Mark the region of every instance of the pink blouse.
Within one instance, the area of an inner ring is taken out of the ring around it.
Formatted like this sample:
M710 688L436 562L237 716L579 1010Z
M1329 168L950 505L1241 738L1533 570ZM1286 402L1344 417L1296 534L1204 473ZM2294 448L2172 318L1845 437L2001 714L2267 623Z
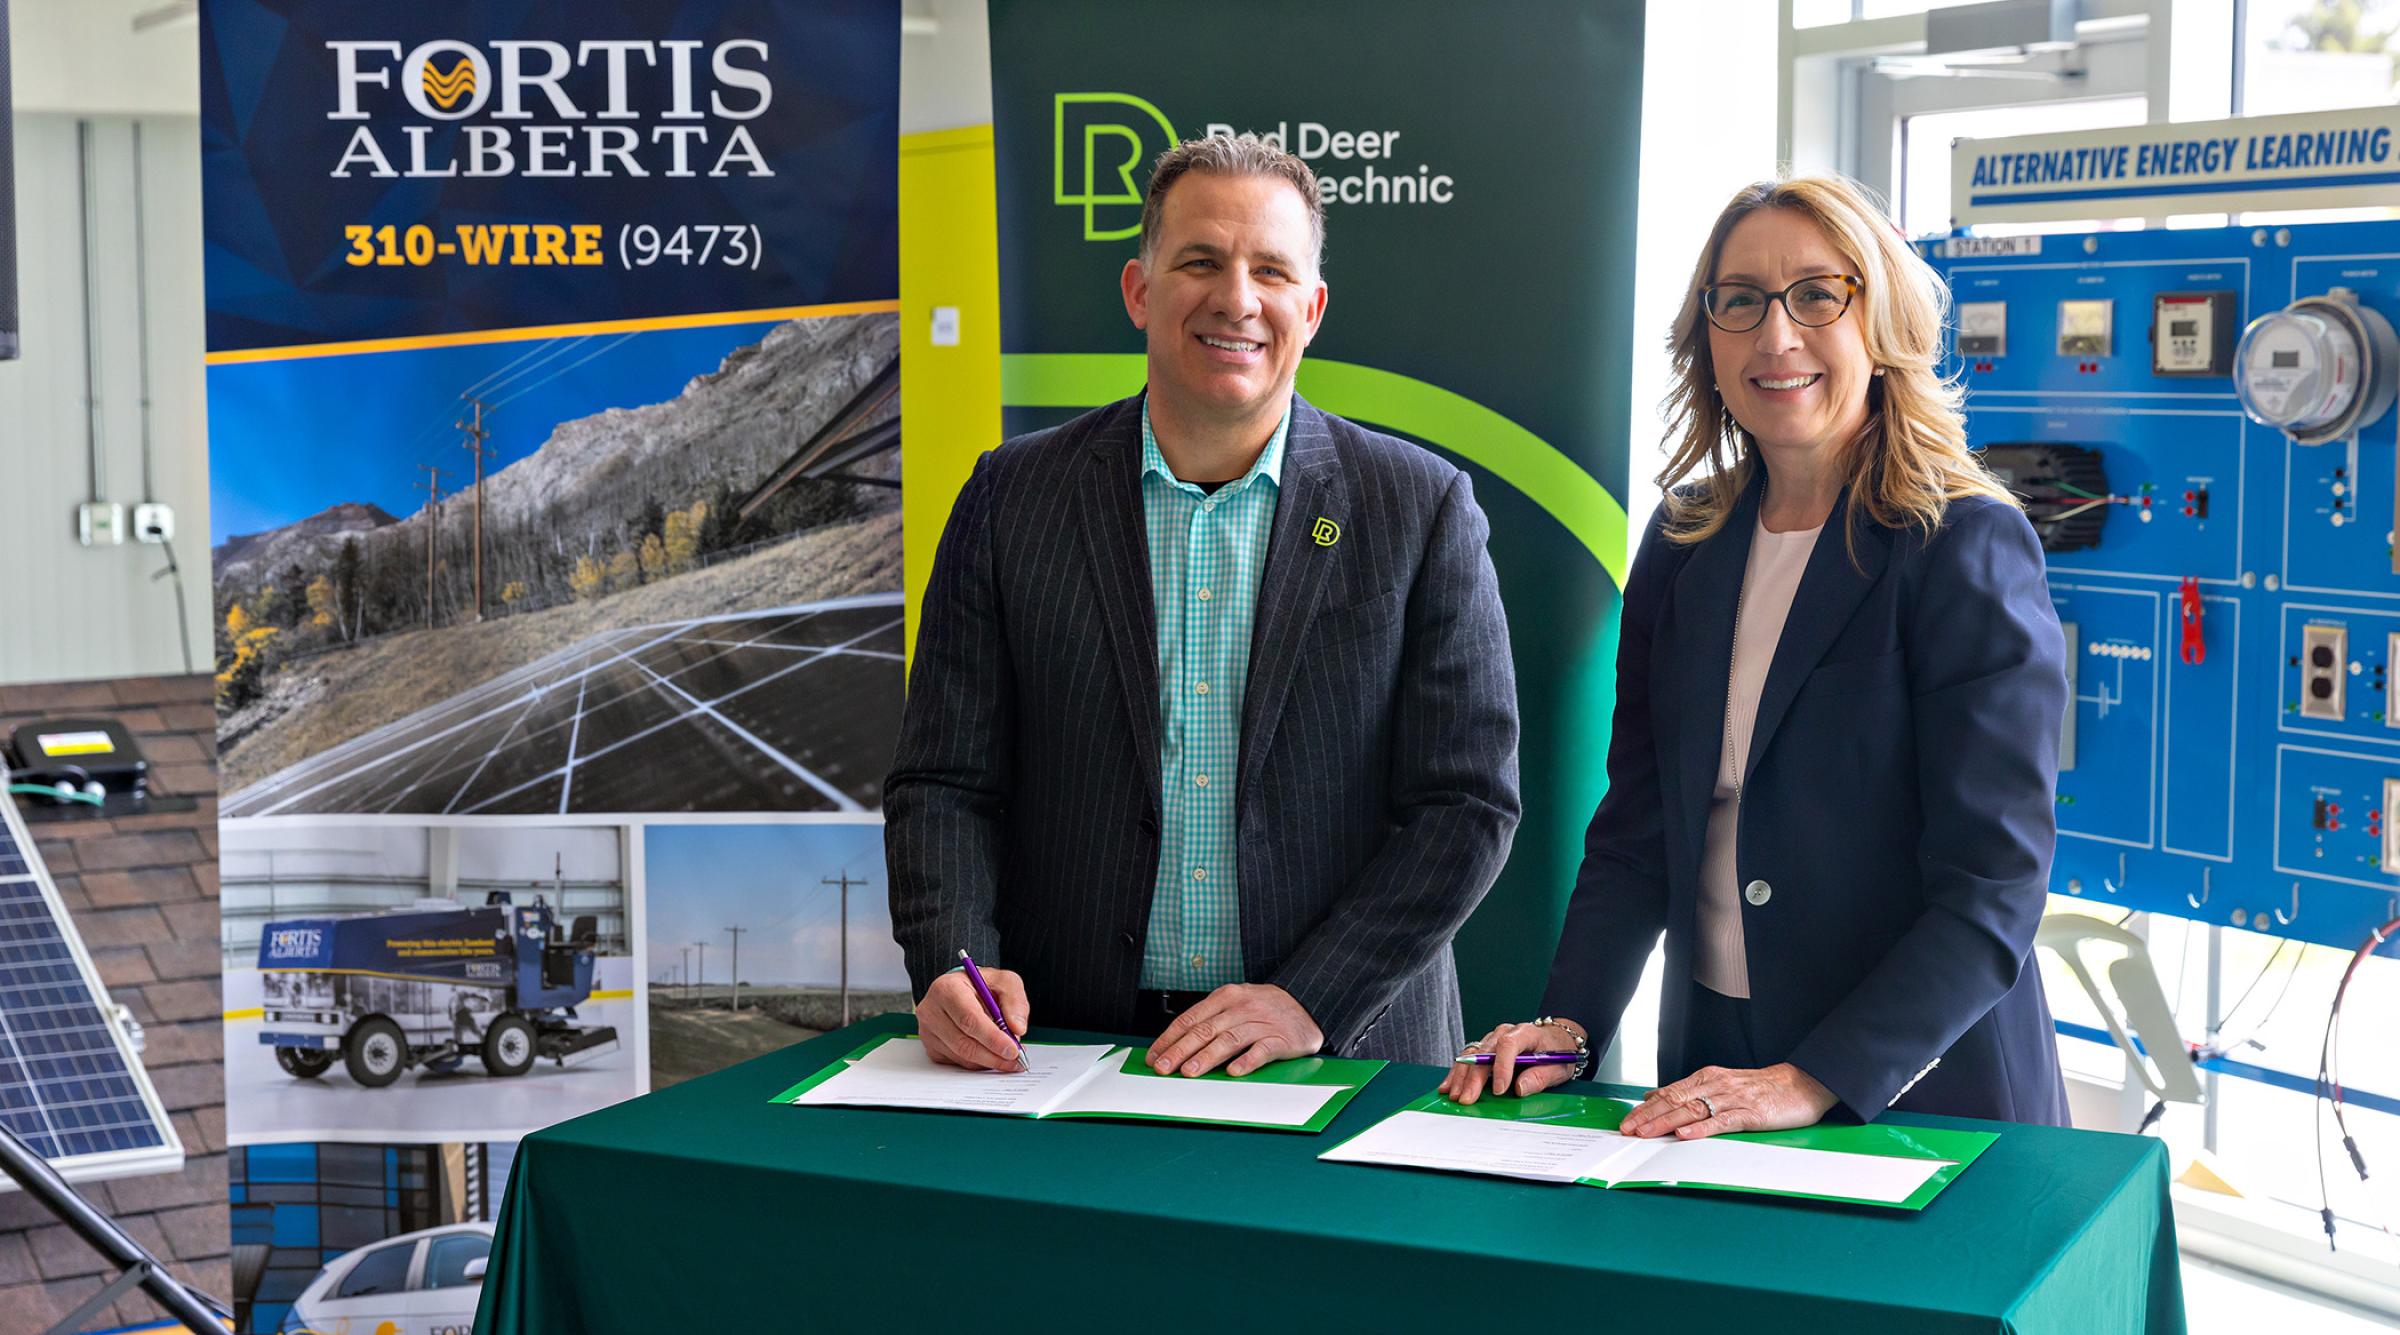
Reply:
M1726 997L1750 997L1736 857L1740 791L1762 689L1802 574L1824 526L1782 533L1770 532L1761 520L1753 532L1739 603L1723 744L1709 813L1699 891L1694 976L1698 982Z

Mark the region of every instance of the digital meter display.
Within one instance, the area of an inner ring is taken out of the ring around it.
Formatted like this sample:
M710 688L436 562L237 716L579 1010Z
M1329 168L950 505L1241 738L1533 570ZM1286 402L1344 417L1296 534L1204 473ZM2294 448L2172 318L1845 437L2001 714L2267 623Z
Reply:
M2277 369L2297 369L2301 363L2301 354L2295 350L2276 350L2271 353L2272 366Z
M2151 325L2152 373L2159 376L2222 377L2232 372L2235 336L2238 326L2237 295L2230 290L2161 293L2154 296Z

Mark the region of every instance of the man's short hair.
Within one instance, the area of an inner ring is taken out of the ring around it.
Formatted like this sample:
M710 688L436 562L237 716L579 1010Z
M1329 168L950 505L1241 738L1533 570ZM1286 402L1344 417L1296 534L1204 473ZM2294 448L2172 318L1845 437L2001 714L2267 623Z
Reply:
M1209 135L1183 142L1163 153L1156 161L1146 192L1140 228L1139 256L1147 263L1154 251L1165 194L1188 171L1227 176L1261 176L1282 179L1301 195L1310 225L1312 266L1321 269L1325 227L1322 200L1314 173L1303 160L1248 131L1238 135Z

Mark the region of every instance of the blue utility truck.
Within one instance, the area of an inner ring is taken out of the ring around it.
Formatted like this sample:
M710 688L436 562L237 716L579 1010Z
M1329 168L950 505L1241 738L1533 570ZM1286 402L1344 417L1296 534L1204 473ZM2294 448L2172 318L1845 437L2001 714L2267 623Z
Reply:
M485 906L471 909L446 900L364 917L293 919L266 924L257 956L264 990L262 1043L274 1048L280 1067L297 1078L316 1079L340 1057L353 1081L370 1088L389 1085L411 1066L446 1074L472 1054L492 1076L521 1076L541 1057L563 1064L567 1057L617 1040L613 1027L580 1025L574 1008L589 998L595 979L596 917L581 916L562 934L553 911L538 895L530 906L514 906L505 892L494 892Z

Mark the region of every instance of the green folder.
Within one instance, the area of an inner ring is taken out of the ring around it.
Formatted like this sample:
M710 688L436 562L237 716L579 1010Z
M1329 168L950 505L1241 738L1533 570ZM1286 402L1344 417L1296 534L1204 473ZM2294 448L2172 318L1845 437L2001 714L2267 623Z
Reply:
M1114 1066L1113 1075L1188 1084L1226 1082L1235 1084L1327 1087L1335 1090L1304 1123L1266 1122L1222 1116L1114 1110L1086 1105L1043 1113L996 1113L1045 1119L1089 1118L1196 1123L1315 1134L1326 1129L1348 1103L1387 1063L1377 1060L1312 1057L1272 1063L1243 1077L1232 1077L1219 1070L1197 1077L1158 1074L1147 1067L1148 1047L1113 1052L1094 1065L1096 1070ZM889 1040L916 1037L912 1034L881 1034L775 1096L770 1102L792 1104L802 1095L840 1074L850 1064Z
M1726 1134L1716 1140L1887 1158L1932 1161L1941 1164L1904 1200L1897 1200L1683 1178L1677 1180L1577 1179L1577 1184L1607 1188L1688 1188L1814 1199L1915 1211L1921 1210L1997 1139L1997 1133L1875 1124L1858 1125L1821 1125L1798 1129ZM1623 1100L1558 1093L1484 1100L1472 1105L1459 1105L1438 1093L1430 1093L1396 1110L1393 1116L1412 1113L1613 1131L1632 1106ZM1335 1153L1375 1130L1371 1128L1327 1153ZM1667 1142L1663 1146L1697 1145L1702 1142Z

